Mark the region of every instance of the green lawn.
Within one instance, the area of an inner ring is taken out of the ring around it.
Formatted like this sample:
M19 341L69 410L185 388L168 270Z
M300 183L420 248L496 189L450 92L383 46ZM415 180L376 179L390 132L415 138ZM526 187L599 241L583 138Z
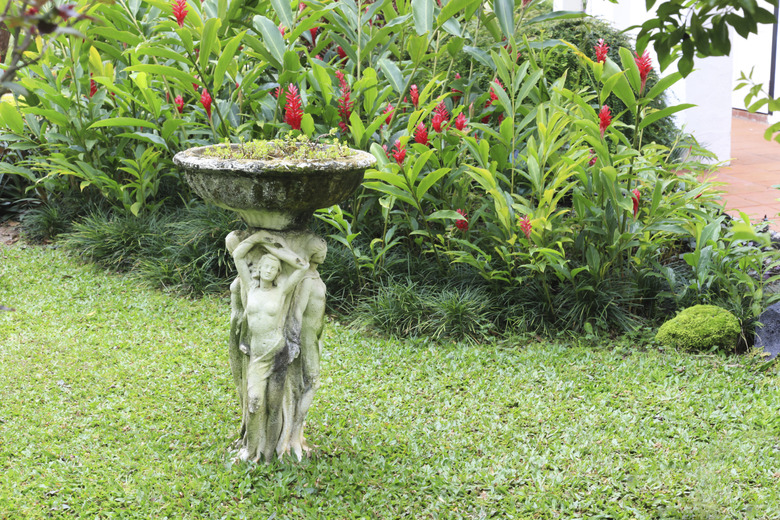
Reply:
M228 309L227 298L182 299L142 288L127 278L96 272L53 248L0 246L0 303L17 310L0 313L0 519L37 518L459 518L780 518L780 381L777 368L751 359L682 354L623 341L610 348L542 342L471 346L370 338L333 324L328 328L321 390L310 413L307 437L316 448L315 456L301 464L232 465L230 446L240 423L226 356Z

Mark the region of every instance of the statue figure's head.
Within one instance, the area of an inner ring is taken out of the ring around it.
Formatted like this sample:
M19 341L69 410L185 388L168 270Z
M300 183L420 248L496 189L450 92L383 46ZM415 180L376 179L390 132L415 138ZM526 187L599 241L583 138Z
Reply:
M277 257L271 254L264 254L259 260L255 266L253 277L262 281L271 282L275 281L281 270L281 262Z
M327 244L325 240L317 236L313 236L307 243L306 249L309 255L311 263L322 264L326 258L327 252Z

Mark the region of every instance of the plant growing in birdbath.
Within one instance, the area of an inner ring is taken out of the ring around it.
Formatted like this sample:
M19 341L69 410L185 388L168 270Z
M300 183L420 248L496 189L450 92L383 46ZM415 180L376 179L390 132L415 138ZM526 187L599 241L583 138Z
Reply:
M242 142L232 146L227 143L222 146L218 146L207 149L203 154L204 157L210 157L228 160L275 160L279 159L303 161L331 160L345 158L355 155L355 151L344 145L335 139L330 142L321 142L319 138L313 140L304 135L300 135L294 139L288 136L282 139L266 140L255 140L247 142Z

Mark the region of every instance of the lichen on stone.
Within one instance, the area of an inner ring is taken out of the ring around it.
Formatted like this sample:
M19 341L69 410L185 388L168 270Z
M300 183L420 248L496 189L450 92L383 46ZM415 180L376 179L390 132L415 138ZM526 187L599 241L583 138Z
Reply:
M682 311L675 317L667 321L659 329L655 339L662 344L690 351L705 352L719 349L732 350L736 347L741 330L738 319L728 310L712 305L696 305Z

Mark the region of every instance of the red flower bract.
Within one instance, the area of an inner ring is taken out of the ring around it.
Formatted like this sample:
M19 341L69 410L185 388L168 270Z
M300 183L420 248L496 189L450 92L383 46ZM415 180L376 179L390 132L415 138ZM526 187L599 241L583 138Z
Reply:
M409 95L410 97L413 105L416 109L418 107L419 97L418 87L416 84L412 85L411 84L410 91Z
M428 133L424 123L420 122L418 125L414 135L416 143L422 144L427 146L429 144L428 139Z
M179 113L183 112L184 103L183 99L181 95L177 95L174 101L174 103Z
M462 131L465 127L467 123L467 119L463 113L462 112L456 117L455 121L455 125L456 129Z
M348 128L348 124L354 104L354 100L351 99L351 91L344 78L343 73L339 78L342 83L341 90L341 94L338 100L338 107L341 120L339 123L339 128L344 132L346 132Z
M646 49L641 57L637 54L639 53L635 53L635 62L639 70L640 78L641 82L640 91L640 95L644 91L646 83L647 78L649 73L652 69L652 62L649 54Z
M183 27L185 18L188 13L186 0L174 0L172 4L173 15L174 15L178 24L181 28Z
M96 94L98 89L97 84L94 79L90 79L90 90L89 97L91 98Z
M610 47L605 43L603 39L599 39L597 44L594 48L596 55L596 61L600 63L604 63L607 58L607 54Z
M402 165L405 159L406 153L405 146L402 146L400 140L395 140L395 147L391 153L391 155L396 161L400 165Z
M300 130L303 112L301 98L298 89L294 84L289 84L287 91L287 95L285 107L285 122L291 126L295 130Z
M641 197L640 191L637 189L633 189L632 191L633 213L634 218L636 218L638 212L639 204Z
M526 216L519 220L519 225L522 232L523 232L527 239L531 238L532 225L530 221L527 216Z
M465 211L461 209L457 209L456 212L462 216L464 217L464 219L460 219L456 220L455 225L459 230L463 231L467 231L469 226L468 227L468 222L465 218L467 215Z
M201 96L201 102L206 112L209 119L211 118L211 109L212 99L210 95L206 89L203 89Z
M390 124L390 123L392 119L394 109L392 105L388 105L383 111L382 113L387 115L385 122L386 124Z
M599 117L599 124L600 134L603 139L606 130L612 122L612 118L610 109L607 105L603 105L598 115Z

